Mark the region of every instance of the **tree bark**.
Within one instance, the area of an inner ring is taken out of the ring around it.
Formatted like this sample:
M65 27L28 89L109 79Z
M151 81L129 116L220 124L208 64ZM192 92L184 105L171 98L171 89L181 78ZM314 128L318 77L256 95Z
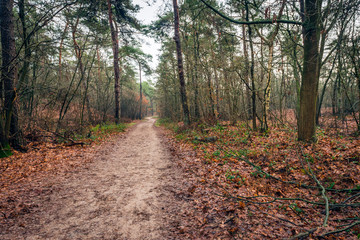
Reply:
M1 80L3 84L4 99L4 103L3 108L1 112L2 118L0 124L0 157L5 157L12 153L9 144L9 135L14 104L16 96L15 81L17 68L16 70L15 55L16 55L15 44L14 31L13 8L13 0L0 0L0 22L1 36L2 58L2 65Z
M277 23L275 28L272 32L269 38L265 40L265 41L269 48L269 54L267 66L267 70L266 75L267 75L266 84L264 92L264 96L263 115L263 125L262 130L264 131L268 130L269 126L268 125L268 115L270 108L271 85L272 81L272 68L273 58L274 42L277 35L279 31L280 25L281 24ZM278 14L278 18L282 18L283 10L285 6L285 1L283 0L282 5ZM280 98L281 100L281 95Z
M116 123L119 123L120 117L120 88L119 81L120 77L119 56L119 46L118 41L117 30L114 26L113 19L112 6L110 0L107 0L108 10L109 23L111 32L112 45L113 55L113 61L114 69L115 81L114 86L115 84L115 119Z
M24 47L24 56L22 68L21 68L19 76L19 81L18 88L20 92L24 92L24 88L26 88L28 83L28 75L30 63L31 55L32 52L30 46L30 39L28 36L27 32L27 28L25 14L25 0L19 0L19 17L21 22L22 28L22 35ZM24 104L28 104L30 98L26 98L23 100ZM25 109L29 112L30 112L29 109ZM25 97L24 95L23 98Z
M180 91L183 110L184 120L184 124L186 125L190 125L190 116L188 107L186 90L185 83L183 67L183 63L181 45L180 41L179 28L179 12L178 7L177 0L173 0L174 16L174 20L175 34L174 38L176 45L177 56L178 64L178 72L180 84Z
M193 41L194 47L194 72L193 76L194 94L194 115L195 121L198 121L200 119L199 102L198 97L199 99L198 78L198 70L199 44L199 36L197 31L195 29L194 34L194 43Z
M245 25L242 25L243 42L243 46L245 65L245 81L247 85L248 86L249 86L249 59L247 47L246 38L246 34ZM252 108L251 99L251 93L249 88L247 87L246 88L246 98L247 114L247 118L250 119L251 117ZM244 10L243 11L243 15L245 15Z
M141 65L139 61L139 71L140 87L140 105L139 118L141 121L142 117L142 86L141 71Z
M254 72L255 61L252 37L252 29L250 25L248 25L248 32L250 48L250 57L251 55L250 70L251 88L252 110L252 126L253 130L256 130L257 129L256 118L256 90ZM245 15L246 21L249 21L249 14L248 3L249 2L245 1L245 7L246 11Z
M304 37L304 52L303 65L302 80L300 92L300 110L298 126L298 140L309 142L313 142L316 141L316 125L315 121L316 117L316 104L318 92L318 62L319 28L319 18L321 7L321 0L305 0L304 13L303 35Z

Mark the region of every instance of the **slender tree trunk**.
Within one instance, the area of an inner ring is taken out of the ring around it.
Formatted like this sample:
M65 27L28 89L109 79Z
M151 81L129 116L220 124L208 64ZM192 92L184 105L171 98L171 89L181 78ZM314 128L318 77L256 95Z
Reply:
M28 83L28 75L30 63L31 56L30 39L28 36L25 15L25 0L19 0L19 17L21 22L22 28L22 38L24 46L24 56L23 63L22 67L20 71L19 78L18 89L21 93L24 89ZM29 103L29 97L27 96L23 96L23 98L25 98L23 102L25 106ZM29 111L28 107L26 107L26 111Z
M68 21L67 21L63 32L61 38L59 48L59 58L58 63L59 67L58 74L59 83L62 83L63 78L62 65L62 53L63 45L65 37L68 27L69 24ZM63 107L62 107L60 112L59 115L58 121L56 129L56 133L57 132L60 130L61 124L61 118ZM64 102L65 104L65 100L66 100L65 98Z
M207 85L208 85L209 98L210 104L210 113L209 118L210 116L210 121L212 124L216 122L217 117L215 116L217 115L215 107L216 98L213 93L212 80L212 78L211 67L208 67L208 71L207 75L208 81ZM215 53L212 48L211 53L212 51L213 62L215 63L216 61ZM213 45L212 44L210 40L209 42L209 46ZM215 65L214 70L216 71L217 67ZM215 74L216 78L217 77L216 75L218 74ZM219 80L214 80L217 81Z
M139 71L140 87L140 106L139 119L142 119L142 86L141 71L141 65L139 61Z
M77 71L79 67L79 61L77 64L68 88L63 100L59 113L59 114L56 131L57 132L60 130L62 121L64 118L69 108L70 104L74 98L81 84L81 79L78 83L75 88L75 89L71 95L71 89L73 85L75 82Z
M243 46L245 65L245 79L246 85L249 86L249 59L247 47L246 38L246 34L245 25L242 25L243 42ZM251 105L251 92L249 88L247 87L246 88L246 96L247 116L248 114L247 118L250 119L251 117L252 108ZM243 10L243 15L245 15L244 11Z
M358 46L356 45L355 41L353 41L353 45L352 47L353 51L350 55L352 62L352 63L354 67L354 73L357 80L358 94L358 101L360 105L360 63L358 60L359 60L359 53L360 53L357 49ZM360 134L360 106L358 108L358 116L359 122L358 127L358 131Z
M87 73L87 77L83 79L84 83L83 85L84 89L84 96L82 101L82 105L80 122L81 126L83 125L83 121L84 115L85 106L87 107L88 115L88 119L91 124L93 122L92 117L90 106L90 104L88 94L90 82L90 73L92 69L93 65L95 61L96 56L96 52L94 52L93 58ZM85 70L84 72L84 77L85 75Z
M186 125L190 125L190 116L188 107L186 91L184 75L183 66L182 54L181 47L179 31L179 12L178 7L177 0L173 0L174 16L175 35L174 38L176 45L177 54L178 66L178 72L180 84L180 91L183 110L184 118L184 124Z
M15 44L14 31L13 8L13 0L0 0L0 19L1 39L2 59L2 63L1 80L3 84L4 100L4 106L1 112L2 117L0 124L0 157L5 157L12 153L9 144L9 136L13 110L14 103L16 96L15 81L17 68L16 70L15 55L16 55Z
M360 74L358 70L357 72L357 77L358 93L358 100L360 104ZM360 107L358 107L358 116L359 122L358 127L358 131L360 134Z
M283 49L281 49L282 55L281 60L282 58L281 73L281 78L280 89L279 107L280 121L283 122L284 118L284 111L283 101L286 95L285 92L285 75L284 60Z
M198 70L199 44L198 34L195 30L194 37L194 52L194 72L193 76L194 94L194 115L195 121L198 121L200 119L199 102L198 97L199 99L198 80Z
M297 59L296 48L296 44L293 48L292 52L293 52L292 60L293 64L293 73L295 81L296 86L296 104L295 108L296 112L296 117L297 121L299 120L300 108L300 89L301 83L300 76L299 72L300 72L298 65Z
M254 69L255 61L253 45L252 36L252 30L251 25L248 25L248 30L250 49L250 54L251 58L250 69L251 89L252 109L252 126L253 130L256 130L257 129L256 118L256 89L255 84ZM249 20L249 15L248 2L249 1L245 0L245 6L246 12L245 16L247 23Z
M275 28L272 32L270 36L266 41L266 42L269 46L269 55L267 67L267 80L264 92L264 105L263 114L264 118L263 122L264 128L262 129L266 131L269 128L268 123L268 114L270 106L271 85L271 79L272 68L273 58L274 42L277 35L279 31L280 25L281 24L277 23ZM280 10L277 17L280 18L282 17L284 6L285 8L285 0L283 0L282 3ZM280 98L281 100L281 96L280 94Z
M300 94L300 110L298 126L298 139L302 141L316 141L316 103L318 92L318 62L319 30L319 18L321 7L321 0L305 0L304 13L305 18L303 27L304 45L303 70Z
M267 70L267 74L266 72L267 78L266 85L264 91L264 103L263 108L264 106L263 113L263 126L262 130L264 131L268 130L269 126L268 125L268 114L270 106L271 85L272 80L271 76L272 72L273 50L274 46L273 47L273 43L270 43L269 50L269 56Z
M327 86L328 83L331 78L332 73L335 65L335 58L333 62L332 67L326 80L323 87L320 95L318 101L317 107L316 120L316 124L319 125L319 121L321 114L321 108L325 94Z
M76 21L75 25L71 25L72 29L72 36L75 54L79 62L80 76L81 74L80 79L81 79L84 93L84 103L83 105L86 105L88 113L88 118L89 122L92 122L92 117L89 98L87 94L88 88L88 81L85 81L85 70L82 59L83 52L80 47L76 40L76 33L79 21L79 16ZM83 106L81 112L81 117L80 124L82 128L83 122L83 118L84 106Z
M32 70L31 89L31 96L29 105L30 107L30 111L28 112L28 116L31 120L34 113L35 115L37 112L35 108L34 110L34 106L37 106L36 101L37 98L35 96L36 90L35 88L37 80L38 66L38 60L37 59L33 61L32 66ZM29 121L28 126L27 124L27 129L30 129L32 126L32 121ZM35 49L35 57L37 53L37 52Z
M332 99L332 115L334 116L338 114L337 104L337 100L338 96L337 95L339 87L338 86L339 79L338 78L339 78L338 73L336 77L336 78L335 78L333 86Z
M114 26L114 21L113 17L111 1L107 0L108 12L109 22L111 33L112 42L113 58L115 81L114 86L115 84L115 119L116 123L119 123L120 117L120 87L119 83L120 77L119 56L119 47L117 30Z
M63 44L65 37L68 27L69 24L67 20L63 33L62 32L62 36L60 41L59 50L59 62L58 60L59 65L59 69L58 74L60 84L62 81L62 54Z

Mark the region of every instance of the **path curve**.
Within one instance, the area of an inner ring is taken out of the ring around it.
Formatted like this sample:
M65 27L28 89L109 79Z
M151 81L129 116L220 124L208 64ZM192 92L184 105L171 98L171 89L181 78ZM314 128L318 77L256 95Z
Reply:
M53 186L50 194L43 195L34 200L35 205L39 206L34 213L27 214L25 219L11 228L4 234L0 234L1 239L167 239L169 232L168 226L171 216L169 206L174 205L175 197L170 195L176 181L176 173L171 155L163 144L154 124L155 120L151 118L137 124L122 138L109 144L93 162L85 169L79 171L61 180Z

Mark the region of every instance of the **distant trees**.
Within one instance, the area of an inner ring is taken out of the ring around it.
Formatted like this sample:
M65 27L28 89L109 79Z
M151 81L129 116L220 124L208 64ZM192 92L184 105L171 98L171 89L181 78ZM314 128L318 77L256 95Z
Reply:
M132 54L127 51L129 47L139 49L139 43L133 32L142 30L133 14L138 10L138 6L129 1L102 1L98 0L84 1L63 0L59 1L37 0L33 1L21 0L15 3L11 1L1 1L1 66L1 78L0 93L1 105L0 135L1 149L9 155L9 144L13 147L24 145L27 136L33 137L41 131L57 132L57 134L87 134L89 125L110 121L121 121L121 118L135 118L139 116L140 106L146 110L150 105L150 96L154 100L153 95L144 95L140 101L139 78L135 70L139 66L137 61L127 60L128 56ZM145 66L148 59L144 58L141 66ZM147 84L150 93L153 88L152 84ZM150 73L148 69L144 73Z
M351 42L344 36L353 36L353 40L360 35L354 29L359 29L359 1L340 1L336 2L315 0L283 1L279 4L275 2L263 0L250 1L246 0L238 1L230 0L219 6L216 1L200 0L202 1L186 0L180 7L179 26L181 40L184 44L183 50L184 58L184 72L191 118L211 122L212 116L234 123L238 120L251 120L252 128L256 129L259 124L262 132L272 128L268 124L278 122L284 123L295 120L290 118L293 111L298 123L298 140L316 141L316 118L320 116L323 107L337 106L340 100L344 103L349 103L351 107L348 112L357 112L359 108L358 99L359 93L343 80L345 72L354 74L347 80L356 83L356 66L352 53L335 60L344 49L350 49ZM174 67L173 60L175 49L170 40L171 34L167 39L163 39L163 58L157 70L159 75L158 86L159 107L163 116L176 119L178 94L169 95L160 89L174 88L173 78L178 78L173 74L169 74ZM154 26L163 36L169 20L167 12ZM354 120L358 122L359 116L352 114ZM239 20L228 16L240 16ZM344 70L344 65L347 70L354 69L349 72ZM347 104L339 108L343 110Z

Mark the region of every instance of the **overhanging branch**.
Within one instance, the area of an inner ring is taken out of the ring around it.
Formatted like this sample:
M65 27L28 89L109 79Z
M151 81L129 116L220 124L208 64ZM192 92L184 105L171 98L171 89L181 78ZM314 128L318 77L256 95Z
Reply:
M279 19L267 19L252 21L239 21L229 17L230 16L227 16L212 6L204 0L199 0L202 2L209 8L217 14L223 18L233 23L237 24L250 25L263 24L267 24L282 23L298 25L302 25L302 22L295 21L291 20Z

